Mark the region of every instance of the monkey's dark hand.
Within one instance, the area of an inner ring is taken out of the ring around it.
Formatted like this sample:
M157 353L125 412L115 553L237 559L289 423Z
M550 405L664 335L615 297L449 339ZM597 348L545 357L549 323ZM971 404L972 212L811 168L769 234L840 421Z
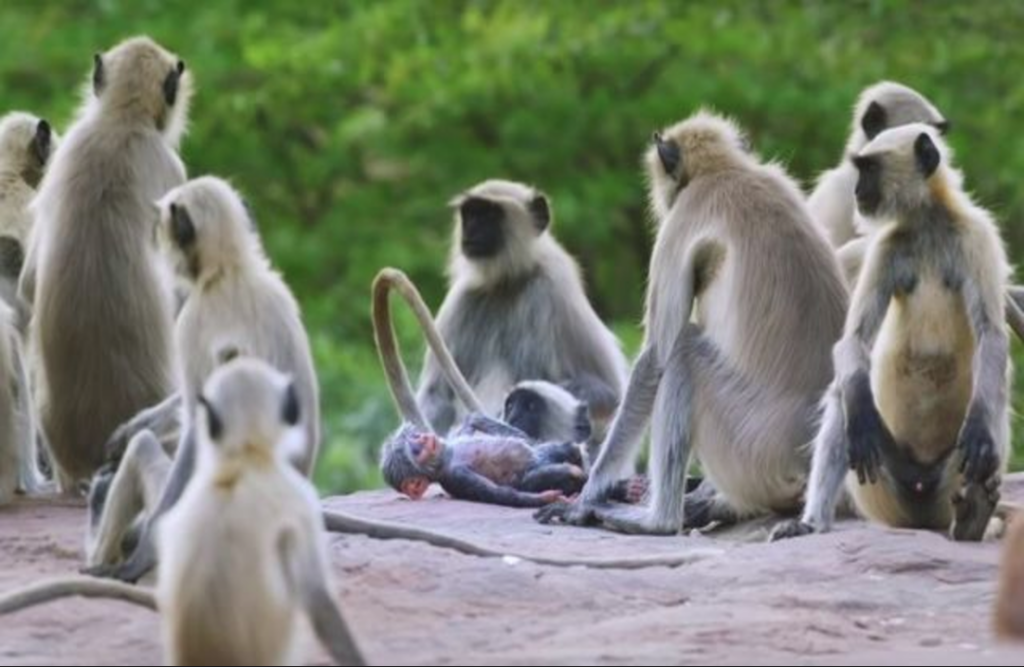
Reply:
M773 530L769 538L769 542L776 542L795 538L802 537L816 533L817 531L813 526L802 521L795 519L778 524Z
M861 401L857 409L848 413L847 432L850 469L856 472L860 485L877 483L883 452L887 449L892 452L895 448L895 442L876 407L872 398L868 401Z
M1000 462L996 444L983 409L977 409L972 407L960 433L958 443L958 450L961 456L960 471L968 483L983 484L997 475Z
M547 525L557 523L576 526L590 526L596 524L596 518L593 507L578 500L574 502L556 502L540 509L533 516L539 523Z

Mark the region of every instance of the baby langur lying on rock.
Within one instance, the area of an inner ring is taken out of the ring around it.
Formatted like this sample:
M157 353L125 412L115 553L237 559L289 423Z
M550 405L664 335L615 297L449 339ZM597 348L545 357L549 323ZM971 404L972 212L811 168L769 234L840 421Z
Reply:
M194 475L179 501L156 528L160 566L156 594L118 582L71 578L45 583L0 598L0 615L69 595L115 598L150 608L160 608L166 657L170 665L303 665L301 638L303 616L308 617L316 634L339 665L366 664L333 598L325 534L319 503L312 485L294 466L306 452L306 418L294 381L260 360L243 358L231 361L213 373L200 394L197 415L197 459ZM150 431L138 435L159 446Z
M388 381L400 413L405 422L384 446L381 465L384 478L393 488L413 499L422 498L431 484L439 483L446 492L458 499L516 507L539 507L578 494L587 480L580 446L573 442L539 444L517 428L482 415L479 402L459 370L435 327L431 316L416 288L402 272L385 268L374 282L373 316L378 348ZM459 399L471 413L448 437L442 437L430 429L412 392L394 334L388 302L389 292L396 289L407 301L414 312L434 353ZM620 485L619 494L623 500L637 488L627 482Z

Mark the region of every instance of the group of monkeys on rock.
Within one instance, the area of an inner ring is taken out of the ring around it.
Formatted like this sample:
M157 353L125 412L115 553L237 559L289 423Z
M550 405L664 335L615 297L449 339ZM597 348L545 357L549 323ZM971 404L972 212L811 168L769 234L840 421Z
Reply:
M943 137L950 124L925 97L901 85L884 82L863 92L841 165L824 175L809 200L780 165L760 161L735 123L705 111L655 134L645 160L656 233L644 319L646 339L631 371L618 342L589 304L576 263L548 231L554 217L548 197L530 186L491 179L456 197L450 290L435 321L411 282L399 270L382 270L372 289L376 342L403 424L383 446L382 473L391 486L416 500L436 481L453 497L537 509L537 520L644 534L671 534L766 514L803 515L778 525L773 540L828 530L838 510L897 526L948 531L957 540L982 540L999 511L1000 479L1008 461L1010 368L1007 324L1024 333L1023 292L1008 285L1011 273L997 226L967 195ZM320 439L318 385L298 304L268 260L246 202L227 182L210 176L188 181L176 149L185 127L191 76L183 61L147 38L133 38L95 57L82 108L61 140L46 121L15 113L0 120L0 373L0 504L15 494L72 493L89 484L88 574L35 585L0 598L0 614L67 595L113 597L159 609L169 664L295 664L304 616L338 663L363 664L364 658L331 593L325 530L421 541L486 558L508 554L425 530L322 510L310 481ZM419 392L414 392L396 345L388 302L391 290L408 300L429 341ZM547 565L625 569L686 563L682 556L599 560L524 559ZM648 476L635 476L637 452L649 423L651 434ZM135 587L159 563L154 590ZM1021 615L1021 604L1008 601L1002 619ZM706 477L687 480L695 457Z

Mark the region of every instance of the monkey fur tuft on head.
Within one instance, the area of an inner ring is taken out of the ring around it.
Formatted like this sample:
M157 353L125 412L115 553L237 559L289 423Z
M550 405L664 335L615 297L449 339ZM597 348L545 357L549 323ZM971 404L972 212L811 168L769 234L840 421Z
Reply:
M814 190L808 199L808 207L815 222L819 224L834 247L838 249L850 284L854 284L863 259L865 241L858 237L872 234L870 221L856 212L853 193L857 180L857 172L849 160L883 131L912 123L924 123L930 125L943 135L950 130L950 123L926 97L906 86L892 81L882 81L863 90L854 107L852 125L841 163L836 167L821 174Z
M93 59L93 70L85 89L85 104L80 112L84 115L96 114L104 116L113 122L122 121L136 125L141 119L150 122L165 136L168 145L176 149L187 128L187 121L193 86L191 74L184 61L168 51L148 37L138 36L124 41L105 53L96 53Z

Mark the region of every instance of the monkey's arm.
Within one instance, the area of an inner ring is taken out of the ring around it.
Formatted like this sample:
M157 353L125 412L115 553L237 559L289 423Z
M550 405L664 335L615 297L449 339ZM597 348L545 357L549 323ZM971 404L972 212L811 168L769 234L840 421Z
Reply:
M127 422L118 427L105 445L105 451L108 462L119 462L124 455L129 443L135 435L145 430L152 432L162 444L179 438L180 414L182 399L180 392L176 392L160 403L141 411Z
M463 423L463 428L468 429L469 433L476 432L494 436L514 438L529 442L531 438L519 429L504 422L489 417L480 413L474 413L466 417Z
M860 484L876 483L883 452L895 448L895 443L877 408L871 387L870 374L871 370L870 353L889 307L899 276L893 267L898 261L879 244L874 248L868 264L858 282L844 336L834 349L834 360L836 383L845 420L849 453L850 468L856 471ZM883 262L888 262L889 266L883 267Z
M301 540L300 531L288 530L278 539L278 548L285 577L308 616L319 640L328 650L333 660L339 665L364 666L366 662L329 588L329 568L320 545L309 539ZM319 540L322 527L317 525L308 530Z
M1008 408L1007 370L1009 363L1009 340L1003 321L1004 312L1000 289L982 282L979 276L965 285L964 296L976 344L973 366L973 391L966 418L960 433L958 443L962 458L960 470L969 482L984 483L1000 473L1000 466L1005 456L1006 443L997 443L996 436L999 421L1006 415Z
M182 440L172 466L170 476L156 507L147 518L140 533L136 548L125 562L115 566L103 566L87 569L86 573L101 577L112 578L131 583L137 582L157 565L157 558L154 530L157 522L177 503L193 473L195 467L197 443L194 428L188 425L183 433Z
M535 493L522 492L515 489L498 485L464 466L455 466L445 474L440 481L442 488L453 497L457 499L520 508L540 508L557 499L557 494Z
M574 525L587 525L593 523L596 508L610 498L623 474L632 461L651 414L663 373L663 369L658 362L658 354L653 346L647 346L634 365L624 397L607 438L601 448L601 452L578 501L571 503L558 503L543 508L534 516L540 523L551 523L557 521Z

